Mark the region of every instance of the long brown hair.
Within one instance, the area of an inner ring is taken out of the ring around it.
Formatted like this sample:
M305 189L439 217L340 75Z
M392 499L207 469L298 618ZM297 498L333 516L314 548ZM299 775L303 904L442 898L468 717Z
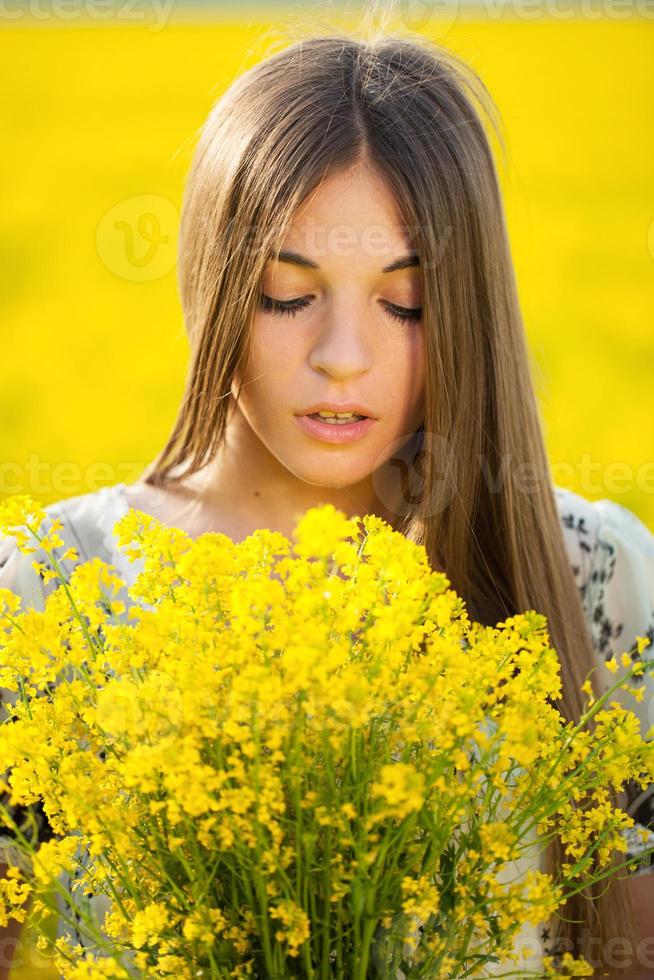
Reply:
M419 488L399 527L426 547L435 567L444 566L453 588L466 600L470 616L490 625L529 608L547 615L551 641L561 660L563 696L556 704L566 720L577 720L582 709L581 684L597 662L563 536L548 465L513 270L502 199L484 114L501 140L495 108L483 82L469 66L444 47L421 37L386 34L369 40L336 32L298 39L241 74L215 104L201 132L186 185L181 220L178 266L180 293L192 353L183 401L169 440L143 477L156 487L172 485L208 464L224 438L231 382L247 341L264 267L281 242L296 209L327 174L365 159L387 179L414 239L422 267L425 344L426 409L410 471ZM616 935L635 942L624 880L571 899L549 925L561 948L592 958ZM555 871L564 857L558 837L547 846L548 870ZM529 471L529 492L512 477Z

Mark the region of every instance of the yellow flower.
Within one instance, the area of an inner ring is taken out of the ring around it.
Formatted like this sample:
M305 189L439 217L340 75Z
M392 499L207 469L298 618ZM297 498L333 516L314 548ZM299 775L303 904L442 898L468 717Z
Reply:
M110 956L87 957L61 939L49 946L56 964L79 980L121 974L123 951L144 974L190 980L206 965L209 945L227 976L267 975L264 945L277 969L298 972L291 960L308 953L317 964L325 954L323 916L338 921L346 941L345 964L357 956L351 939L365 931L371 904L388 934L377 938L392 958L400 951L426 976L480 975L470 958L476 948L499 960L510 958L516 928L547 919L590 874L590 852L603 868L623 845L630 818L610 805L611 793L628 779L654 779L654 747L640 738L638 717L614 701L596 716L591 730L568 727L552 702L561 692L560 665L543 616L530 609L490 628L471 621L445 575L429 568L426 551L373 515L350 519L330 506L309 510L298 525L295 548L284 536L262 528L237 545L221 534L191 537L136 511L119 521L120 546L144 565L128 592L114 568L96 559L75 566L63 586L49 593L44 610L21 610L19 597L0 589L0 686L14 696L0 729L1 786L13 807L42 803L55 836L37 849L24 846L34 863L29 883L10 873L0 885L4 914L32 888L33 909L44 915L47 891L66 869L78 871L81 897L103 895L111 904L102 924ZM528 847L514 828L530 826L541 836L560 833L567 855L557 883L541 871L501 878L508 862ZM45 574L58 561L78 559L74 548L56 558L61 524L53 521L35 569ZM32 540L11 521L39 520L26 501L4 508L4 522ZM448 921L453 907L477 935L465 936ZM419 924L440 915L450 938ZM590 677L581 690L594 703Z
M423 774L417 771L411 765L399 762L382 766L379 780L371 784L371 796L375 798L383 798L389 805L388 810L383 810L384 814L391 813L399 819L410 813L421 809L424 802L424 794L425 782Z
M515 836L506 823L502 821L497 822L480 827L479 832L483 853L487 861L507 861L512 858L513 850L516 841Z
M0 534L14 535L15 532L24 526L34 532L37 532L46 516L46 510L29 496L25 494L16 494L0 502Z
M294 902L290 900L284 900L269 909L270 916L280 920L285 928L278 929L275 934L275 938L282 943L287 944L289 956L297 957L299 953L299 947L309 939L311 932L309 918L305 911Z
M162 935L170 925L170 913L163 905L152 902L143 909L136 912L131 925L132 939L134 946L138 949L146 945L153 945L161 941Z

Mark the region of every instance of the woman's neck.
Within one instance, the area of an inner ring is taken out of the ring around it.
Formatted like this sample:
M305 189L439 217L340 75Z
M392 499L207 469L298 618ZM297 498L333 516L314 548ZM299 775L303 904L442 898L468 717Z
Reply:
M167 525L181 528L194 538L207 531L223 533L238 543L258 528L268 528L292 539L292 532L304 512L311 507L330 503L349 517L372 513L396 527L399 513L388 506L390 479L388 474L376 473L374 483L372 476L361 482L339 487L309 483L290 472L263 444L242 414L237 411L229 419L224 440L214 458L201 469L162 489L139 483L125 487L128 505L152 514ZM385 486L383 504L374 488Z
M398 517L382 504L374 490L372 477L357 483L339 487L309 483L290 472L263 444L241 413L235 412L228 425L225 439L213 460L201 470L188 478L206 518L230 526L240 541L255 529L265 527L282 533L289 538L299 519L307 509L329 502L350 517L356 514L374 513L391 523Z

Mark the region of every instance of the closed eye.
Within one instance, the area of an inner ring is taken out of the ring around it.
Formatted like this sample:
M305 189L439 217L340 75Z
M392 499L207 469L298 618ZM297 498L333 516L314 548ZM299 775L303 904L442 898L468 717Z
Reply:
M267 312L278 314L282 314L295 315L311 303L310 299L303 297L291 300L283 301L274 299L262 293L260 297L260 302L261 308Z
M384 301L382 301L389 315L402 322L411 321L420 321L422 314L422 308L406 308Z
M301 297L290 300L277 300L262 293L260 297L260 305L262 309L273 314L288 315L295 315L303 309L310 305L311 299L307 297ZM422 308L407 308L382 300L381 302L386 311L391 317L400 322L419 321L422 315Z

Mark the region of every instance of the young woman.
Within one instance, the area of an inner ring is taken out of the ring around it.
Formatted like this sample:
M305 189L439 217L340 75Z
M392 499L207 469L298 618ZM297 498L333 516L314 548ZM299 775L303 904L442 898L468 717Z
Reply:
M116 564L130 583L138 570L116 548L111 528L131 506L196 535L210 529L240 540L264 525L290 535L300 513L313 504L331 502L349 514L375 513L427 548L433 567L443 569L475 618L491 625L529 607L544 613L561 660L564 694L558 707L568 719L581 711L581 685L590 670L646 633L654 638L654 536L629 510L607 500L593 503L551 483L517 295L500 190L482 111L494 122L493 104L478 76L450 52L423 39L383 37L371 42L342 35L313 37L290 45L240 76L214 107L204 127L186 186L179 243L179 284L192 355L184 399L170 439L140 481L74 497L50 507L83 560L96 554ZM635 943L654 932L646 918L654 888L644 872L569 903L543 937L543 949L568 949L617 974L646 972ZM6 548L2 584L20 592L26 604L41 606L47 591L23 556ZM651 723L649 695L638 705L644 733ZM552 869L562 854L559 841L546 851ZM645 803L634 799L636 817L651 823ZM617 955L610 939L624 940Z

